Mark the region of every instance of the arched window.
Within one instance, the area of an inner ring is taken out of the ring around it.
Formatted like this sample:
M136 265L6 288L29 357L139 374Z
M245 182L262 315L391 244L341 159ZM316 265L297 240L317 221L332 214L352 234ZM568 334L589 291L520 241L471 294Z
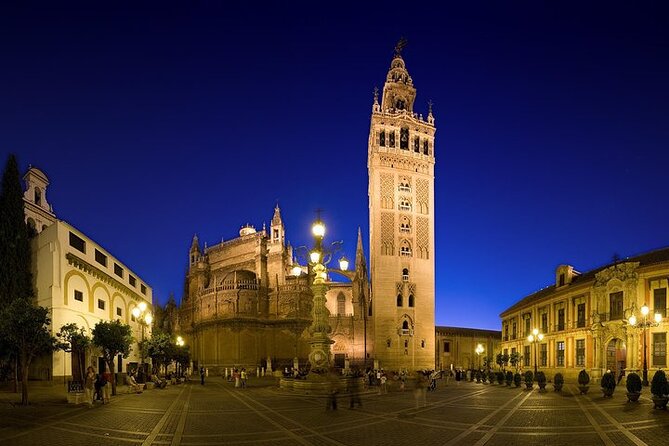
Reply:
M402 328L404 330L409 330L409 326L408 321L404 320L406 321L403 321Z
M337 314L340 315L345 315L346 311L345 298L344 294L340 292L337 298Z
M401 192L411 192L411 188L409 180L406 178L402 178L399 183L398 190Z
M395 146L395 131L388 131L388 146L392 148L396 147Z
M388 348L392 347L391 346L391 339L387 339L386 343Z
M406 282L409 280L409 272L408 268L404 268L402 271L402 279L405 283Z
M401 294L398 294L397 297L397 305L398 307L402 307L403 305L403 298Z
M36 205L41 206L41 190L37 187L35 187L34 192L34 201Z
M400 131L400 149L408 150L409 148L409 129L407 128L401 128Z
M409 200L405 198L400 198L399 205L399 210L404 211L411 211L411 204Z
M411 247L410 243L406 240L403 240L400 247L400 255L402 256L406 256L410 257L412 254Z
M405 216L406 217L402 217L400 224L400 232L409 233L411 232L411 223L409 218Z
M420 139L417 135L414 139L414 152L419 153L420 151Z
M409 297L409 301L408 303L409 307L414 307L415 305L415 300L413 295L412 293Z
M406 340L404 342L404 347L407 348L408 348L408 342L410 341Z
M380 133L379 138L379 143L381 147L384 147L386 142L386 138L385 131L382 130Z

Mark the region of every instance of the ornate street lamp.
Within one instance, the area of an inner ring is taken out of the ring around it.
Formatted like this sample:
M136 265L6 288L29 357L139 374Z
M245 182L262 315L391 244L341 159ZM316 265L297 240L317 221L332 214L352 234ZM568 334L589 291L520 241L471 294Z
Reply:
M139 305L132 310L132 314L137 322L141 325L142 329L141 348L140 347L142 378L145 379L144 360L144 349L145 327L152 325L153 317L150 312L147 311L147 306L146 302L141 301Z
M480 364L480 357L483 352L484 352L484 348L482 344L479 343L476 348L475 351L477 355L478 361L478 370L480 370L481 369Z
M527 338L529 343L534 344L535 355L534 356L534 374L537 375L537 357L538 343L543 340L544 336L537 328L534 328L531 334Z
M176 345L179 347L183 347L185 344L185 342L181 336L177 336L176 341ZM177 362L177 376L179 377L183 374L183 370L178 360Z
M642 322L638 322L636 315L632 314L628 319L629 324L633 327L642 330L643 336L643 376L642 383L645 387L649 385L648 377L647 358L647 328L659 326L663 316L659 313L655 313L654 320L648 320L649 308L645 303L641 308L640 311L642 318Z

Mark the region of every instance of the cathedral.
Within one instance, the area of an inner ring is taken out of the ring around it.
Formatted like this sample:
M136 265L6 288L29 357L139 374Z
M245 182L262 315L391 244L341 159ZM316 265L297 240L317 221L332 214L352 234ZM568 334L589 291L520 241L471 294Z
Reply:
M370 259L369 270L359 230L354 270L339 273L349 281L336 281L327 276L326 306L329 311L330 338L333 342L331 364L344 369L352 365L399 370L433 369L435 365L434 280L434 139L436 129L430 105L426 118L414 111L416 91L401 54L403 43L396 47L379 103L378 91L374 94L368 144ZM210 246L201 245L196 235L192 240L184 294L178 313L177 327L190 345L195 367L205 366L213 373L222 373L224 368L241 367L279 370L296 365L305 367L310 350L308 328L312 321L313 298L310 274L295 274L293 251L288 243L280 209L277 205L269 227L258 231L250 225L242 227L238 237Z

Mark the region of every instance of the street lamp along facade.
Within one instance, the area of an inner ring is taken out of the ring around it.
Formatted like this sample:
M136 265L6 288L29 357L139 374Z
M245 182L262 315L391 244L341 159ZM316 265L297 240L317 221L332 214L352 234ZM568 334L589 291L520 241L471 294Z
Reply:
M642 322L638 321L633 308L632 313L628 319L629 324L633 327L642 330L643 340L643 372L642 383L645 387L649 385L648 374L647 351L647 329L650 327L654 327L659 326L662 320L662 315L659 313L655 313L654 316L653 321L648 321L649 307L645 304L639 309L642 317Z
M139 346L140 354L140 364L139 368L141 372L140 380L145 380L147 372L144 359L144 355L145 327L148 326L150 327L153 321L153 317L151 313L147 311L147 303L142 301L132 310L132 314L137 322L141 325L142 329L141 342Z
M538 329L534 328L532 332L527 339L530 344L534 344L535 348L534 347L535 352L534 359L534 374L536 375L538 370L537 363L537 357L538 343L542 341L544 337L543 333L540 333Z

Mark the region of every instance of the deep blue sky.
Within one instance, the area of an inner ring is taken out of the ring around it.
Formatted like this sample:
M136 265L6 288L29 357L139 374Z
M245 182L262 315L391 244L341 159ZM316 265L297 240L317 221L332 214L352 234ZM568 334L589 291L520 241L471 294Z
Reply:
M521 297L553 282L556 265L569 262L582 272L609 262L616 252L623 257L669 245L669 203L667 199L669 155L669 15L659 4L511 1L505 2L469 1L429 7L423 2L330 4L315 2L278 6L185 2L119 6L114 2L89 2L67 9L51 3L0 4L0 156L16 152L23 171L30 163L43 169L52 180L48 195L57 215L85 232L133 269L154 288L154 298L163 303L171 290L180 297L192 233L211 244L236 236L240 225L269 223L276 200L280 203L289 239L295 246L309 243L309 225L317 208L323 208L330 240L343 239L352 258L359 225L367 241L367 143L373 86L382 88L394 45L402 34L410 41L403 54L418 91L416 111L425 113L427 99L433 99L437 127L436 150L436 324L500 329L499 313Z

